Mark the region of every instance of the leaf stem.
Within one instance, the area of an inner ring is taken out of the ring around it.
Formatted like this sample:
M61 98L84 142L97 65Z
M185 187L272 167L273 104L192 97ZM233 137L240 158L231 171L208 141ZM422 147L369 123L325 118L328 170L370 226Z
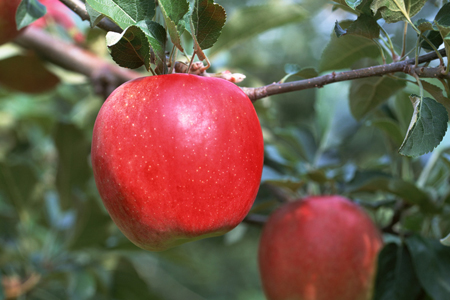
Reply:
M430 174L437 162L441 154L441 151L437 150L433 151L431 156L427 162L420 175L417 181L417 185L419 188L423 188L425 186L426 182L429 177Z
M406 21L404 24L403 40L402 43L402 48L401 57L403 58L405 56L406 52L406 40L408 24Z
M382 32L385 36L388 42L392 57L393 61L395 61L397 56L396 52L391 39L389 35L381 25L380 28Z

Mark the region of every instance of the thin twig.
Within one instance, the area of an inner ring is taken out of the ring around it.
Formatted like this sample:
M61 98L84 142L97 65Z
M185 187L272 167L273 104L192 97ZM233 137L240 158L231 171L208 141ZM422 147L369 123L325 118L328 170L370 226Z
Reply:
M78 15L79 15L82 20L88 21L91 19L90 18L85 5L82 1L78 0L59 0ZM120 27L110 20L106 18L103 18L97 25L98 27L107 31L112 31L120 33L123 31Z
M415 58L407 60L393 63L348 71L333 73L309 79L284 83L276 83L256 88L242 88L252 101L254 101L272 95L290 92L314 88L319 88L331 83L337 82L384 75L397 72L402 72L408 74L410 74L412 66L415 62ZM439 58L435 52L431 52L418 57L418 64ZM441 49L439 52L441 56L446 56L445 49ZM441 77L441 75L437 73L437 77Z

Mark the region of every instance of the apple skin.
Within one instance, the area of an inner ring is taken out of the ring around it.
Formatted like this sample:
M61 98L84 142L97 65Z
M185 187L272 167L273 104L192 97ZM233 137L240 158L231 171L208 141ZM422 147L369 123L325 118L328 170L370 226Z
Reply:
M101 108L94 126L91 157L96 184L104 204L112 219L129 240L141 248L152 251L161 251L191 241L224 234L239 224L250 210L258 191L262 172L264 151L261 127L252 103L239 87L222 79L183 74L171 74L136 79L121 85L108 98Z
M314 196L286 204L273 213L264 227L259 246L259 266L263 289L269 300L367 300L371 299L372 294L378 254L383 244L379 231L365 212L349 200L340 196Z
M19 35L22 30L20 31L17 30L15 17L17 9L21 1L22 0L0 0L0 45L8 42L12 40Z

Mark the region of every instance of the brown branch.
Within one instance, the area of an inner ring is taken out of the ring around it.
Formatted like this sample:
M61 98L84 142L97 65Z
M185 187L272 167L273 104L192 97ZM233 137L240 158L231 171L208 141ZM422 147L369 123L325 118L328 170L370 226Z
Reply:
M410 59L404 61L383 65L341 72L337 73L333 72L333 73L309 79L302 80L285 83L274 83L266 86L255 88L242 88L243 90L253 102L259 99L272 95L313 88L319 88L331 83L370 77L377 76L381 76L397 72L402 72L408 74L419 71L417 75L427 75L423 77L428 77L441 78L445 76L440 73L435 73L424 71L428 68L420 68L414 69L415 59ZM419 63L429 62L430 61L439 58L435 52L432 52L419 57ZM442 56L446 56L445 48L439 51Z
M47 60L69 70L83 74L94 80L94 86L97 92L107 95L121 83L144 75L130 70L121 68L114 64L100 58L94 54L76 46L53 37L41 30L34 28L29 28L15 41L20 45L34 50ZM381 76L398 72L410 74L416 73L419 77L440 78L449 78L441 73L438 68L414 67L415 59L410 59L404 61L360 69L329 74L309 79L283 83L277 83L255 88L242 87L242 89L249 97L253 101L272 95L313 88L318 88L331 83L375 76ZM85 20L89 18L84 3L78 0L60 0ZM439 58L434 51L419 57L418 62L423 63ZM122 31L109 26L114 23L105 18L101 24L108 23L110 25L98 25L107 30ZM445 49L441 49L439 54L446 56ZM210 76L206 72L197 75ZM181 66L181 62L176 62Z
M73 11L80 16L81 19L86 21L90 21L90 17L86 8L85 4L79 0L60 0L60 1ZM110 20L106 18L103 18L97 25L98 27L107 31L112 31L121 33L123 31L120 27Z
M398 72L402 72L408 74L416 73L419 77L438 78L449 78L438 71L439 68L431 68L418 67L414 70L415 58L403 61L366 68L329 74L309 79L284 83L275 83L260 87L254 88L242 87L243 90L253 102L257 100L268 96L307 89L324 87L322 86L332 83L376 76L381 76ZM85 6L80 0L59 0L80 16L84 20L89 20L89 16ZM108 31L113 31L122 32L117 26L109 20L105 18L97 26ZM418 63L428 62L438 58L434 51L419 57ZM174 69L178 71L177 67L183 68L183 65L178 62ZM439 54L446 56L445 49L441 49ZM208 73L204 72L196 75L208 76ZM103 23L108 22L108 24Z
M28 27L14 42L23 47L34 50L35 52L46 60L68 70L82 74L92 79L97 93L102 94L106 96L119 85L129 80L145 76L137 72L127 69L119 67L119 66L99 57L93 53L67 42L52 36L43 30L35 27Z

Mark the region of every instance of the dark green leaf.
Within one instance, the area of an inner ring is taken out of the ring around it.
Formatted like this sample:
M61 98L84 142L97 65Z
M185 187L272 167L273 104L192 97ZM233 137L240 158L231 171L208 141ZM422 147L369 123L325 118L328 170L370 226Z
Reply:
M165 48L165 29L159 24L152 21L142 21L125 29L121 34L113 32L108 32L107 37L107 44L111 51L111 55L116 63L123 67L132 68L136 68L145 65L146 69L150 71L150 64L157 64L158 68L157 73L164 74Z
M434 22L439 31L444 43L446 50L447 56L449 56L450 54L450 3L446 3L446 4L442 6L435 18Z
M379 10L382 16L386 21L388 23L394 23L400 21L408 20L419 12L425 4L427 0L374 0L371 5L371 9L375 15Z
M422 155L433 150L442 140L447 130L448 115L444 106L431 98L425 97L421 100L417 95L411 95L411 99L414 104L414 113L407 133L404 141L399 150L400 154L414 157Z
M439 31L429 31L423 34L436 48L440 48L439 47L443 42L444 41ZM434 51L434 50L430 44L426 41L422 39L420 46L424 49L428 51Z
M86 2L97 12L106 16L113 20L123 29L135 24L140 21L147 19L148 20L152 19L155 14L155 1L149 0L87 0Z
M349 68L357 61L363 58L376 58L380 56L380 51L377 45L374 41L359 36L349 35L345 35L338 38L333 33L329 42L322 53L319 69L320 72L331 70L335 70ZM345 29L352 23L349 22L341 22L340 26Z
M351 193L354 192L369 192L384 191L400 197L408 203L420 206L422 210L429 212L435 212L439 211L431 201L427 193L421 189L417 187L414 183L406 181L396 177L392 177L391 175L376 171L357 171L352 179L346 187L346 191Z
M184 22L183 18L189 10L189 3L185 0L161 0L158 2L161 10L163 14L168 31L172 42L176 47L182 51L185 51L181 45L180 37L184 30ZM183 26L180 27L181 22Z
M273 4L259 5L240 8L233 13L229 19L229 21L223 29L220 37L214 47L208 52L211 57L219 52L230 48L235 45L270 29L293 23L297 23L305 20L308 14L300 4L282 5L278 2Z
M383 248L379 255L377 273L375 287L374 300L406 300L417 299L421 291L421 287L413 268L411 257L406 247L390 243Z
M196 43L200 49L204 50L212 47L219 37L226 20L226 13L222 6L213 2L215 0L195 0L194 6L191 18L192 33L194 34Z
M46 7L36 0L22 0L17 9L16 14L16 21L17 29L21 29L28 25L29 25L41 17L45 15L47 11Z
M418 235L414 235L406 239L406 244L412 257L417 276L421 284L427 293L431 296L433 300L448 300L450 293L450 248L446 247L435 240L427 239Z
M382 130L390 137L397 147L399 147L400 146L402 142L404 137L401 130L400 129L399 125L391 119L389 118L377 118L379 119L372 120L371 123L372 125L377 127Z
M349 99L350 107L352 113L355 118L359 120L375 109L381 104L386 101L399 90L404 88L406 85L405 81L395 79L385 76L382 77L366 78L354 80L351 83Z
M424 89L425 90L438 102L444 106L446 109L449 116L450 114L450 99L444 96L443 91L441 88L424 80L421 81L422 85Z

